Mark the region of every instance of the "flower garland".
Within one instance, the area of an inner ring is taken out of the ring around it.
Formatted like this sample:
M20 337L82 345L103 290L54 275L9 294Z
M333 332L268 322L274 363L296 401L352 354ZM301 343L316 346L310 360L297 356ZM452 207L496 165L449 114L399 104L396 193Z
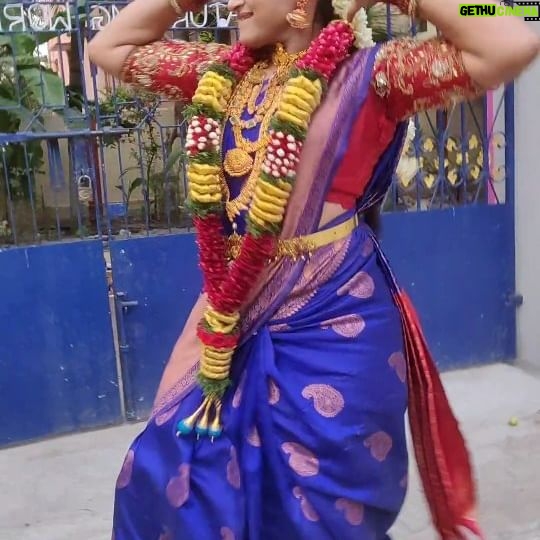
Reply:
M199 259L209 303L198 329L198 336L203 346L198 381L204 393L203 402L193 414L177 424L178 435L194 432L214 438L221 434L221 400L230 382L229 377L232 358L239 339L240 309L268 262L275 254L288 202L296 177L296 169L312 115L320 104L328 83L338 67L349 54L355 38L351 25L343 21L334 21L322 31L292 69L268 132L270 139L247 218L247 231L242 241L239 256L229 265L226 254L227 242L224 230L224 206L219 147L226 108L236 84L255 64L254 54L242 44L234 45L227 62L212 65L202 77L186 114L188 129L186 143L188 188L199 250Z
M373 40L373 32L369 25L368 16L366 9L362 7L356 13L351 22L355 37L355 47L359 49L364 48L371 47L376 44ZM348 14L351 4L351 0L332 0L332 6L336 14L343 19L347 19Z

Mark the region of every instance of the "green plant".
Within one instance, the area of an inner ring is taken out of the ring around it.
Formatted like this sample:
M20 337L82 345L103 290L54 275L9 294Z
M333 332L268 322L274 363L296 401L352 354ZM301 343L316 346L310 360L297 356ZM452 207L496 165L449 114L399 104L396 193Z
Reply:
M61 79L47 68L41 65L38 57L34 56L37 42L28 35L16 34L12 36L0 35L0 132L11 133L30 131L44 131L43 109L45 105L60 107L64 105L64 93ZM1 183L2 199L6 200L8 188L11 200L24 200L29 198L33 192L32 176L43 168L44 161L43 150L39 141L31 140L25 143L12 143L5 146L5 160L0 161L1 176L6 180Z
M99 103L99 121L102 126L131 129L127 134L114 138L110 137L104 138L104 143L109 146L122 145L127 143L131 145L130 158L137 164L122 171L117 188L122 192L124 201L128 211L134 192L141 189L149 217L155 221L160 221L167 210L168 202L172 208L179 206L179 178L178 169L184 154L183 150L174 149L174 143L178 135L178 129L168 129L164 142L154 116L160 101L155 94L118 86L114 91L103 93ZM178 110L175 116L179 117Z
M214 42L214 32L211 30L207 30L203 29L198 32L198 40L204 43L210 43ZM206 27L216 27L217 23L217 19L215 13L208 13L206 20ZM205 18L203 13L199 13L195 15L195 20L196 24L200 25L205 22Z
M96 112L98 123L101 128L117 128L134 129L139 127L144 121L153 116L160 102L159 97L155 94L140 89L134 90L133 88L125 86L119 86L111 90L102 91L99 101L99 108ZM118 139L111 136L104 139L105 144L111 146L117 144ZM134 131L121 136L121 140L125 140L134 141Z
M61 78L44 64L38 53L38 47L58 35L51 32L27 32L21 27L20 31L0 35L0 133L44 132L45 114L52 112L65 118L73 116L72 104L76 104L80 110L82 101L79 95L65 86ZM35 195L34 175L42 171L44 163L44 155L41 141L30 138L24 142L15 142L5 145L3 158L0 162L0 218L7 217L7 204L8 194L11 201L26 201ZM9 6L7 0L0 0L0 23L3 29L9 27L5 11ZM27 27L30 21L26 20Z

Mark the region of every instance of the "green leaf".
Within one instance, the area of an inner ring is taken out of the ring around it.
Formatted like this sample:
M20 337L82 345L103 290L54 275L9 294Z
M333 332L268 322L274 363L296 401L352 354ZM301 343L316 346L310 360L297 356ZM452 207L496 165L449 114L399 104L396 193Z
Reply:
M166 162L163 172L165 174L169 173L176 164L180 161L184 154L184 151L181 149L174 149L169 155Z
M213 165L221 165L221 160L219 152L201 152L190 158L191 162L200 164Z
M188 211L197 217L204 217L210 214L218 215L222 213L224 207L223 203L198 203L188 198L186 201L186 207Z
M118 179L121 180L127 174L130 172L135 171L140 171L140 167L138 166L132 166L123 170L123 172L119 175Z
M40 67L39 59L32 54L26 54L22 55L15 56L15 65L17 70L23 69L27 67Z
M86 6L88 2L87 0L77 0L76 3L76 9L79 16L82 15L86 15ZM95 5L96 4L103 3L103 0L96 0L91 4ZM107 2L110 0L106 0Z
M270 174L264 173L266 172L261 172L261 178L268 183L273 184L271 185L276 185L281 182L283 182L289 184L293 184L293 180L289 177L281 177L277 178Z
M30 35L22 33L20 34L18 33L13 35L12 40L11 46L14 56L32 55L36 48L36 41Z
M0 110L0 131L6 133L15 133L18 129L19 122L14 116L10 114L6 111ZM1 166L1 161L0 164Z
M281 131L286 134L290 134L297 140L304 141L307 135L306 130L290 122L281 121L274 117L271 122L270 127L277 132Z
M37 118L34 118L34 112L23 106L17 101L0 96L0 108L5 109L3 112L14 117L18 120L17 130L25 131L29 129L33 131L43 131L43 126ZM0 131L10 132L14 132L14 129L11 129L4 124L5 120L0 122ZM12 121L6 121L11 125Z
M212 118L218 121L223 119L224 115L205 105L199 104L192 104L184 107L184 116L187 121L189 121L195 116L201 115Z
M59 76L53 72L42 68L33 67L29 68L24 68L19 70L19 74L23 77L31 88L36 98L42 105L62 107L65 106L65 86Z
M213 71L224 77L230 79L234 84L236 81L236 75L234 71L227 65L223 63L213 63L208 67L206 71Z
M0 95L0 108L19 108L21 104L17 101L4 97Z
M141 177L139 177L135 179L129 184L129 186L127 195L128 199L129 199L135 190L144 185L144 179Z
M281 228L281 224L272 224L268 223L266 227L264 228L249 219L248 218L247 226L248 232L257 238L261 238L260 237L270 233L275 235L279 234Z
M123 193L128 203L135 190L141 187L144 187L144 178L138 177L131 182L128 187L127 192L124 185L116 185L115 187Z
M87 117L82 114L79 108L70 107L66 107L66 108L56 111L56 114L62 118L69 129L83 129L89 127L89 122Z
M228 378L222 380L218 380L210 379L201 374L197 374L197 379L202 389L205 396L215 396L221 398L224 394L231 382L232 381Z

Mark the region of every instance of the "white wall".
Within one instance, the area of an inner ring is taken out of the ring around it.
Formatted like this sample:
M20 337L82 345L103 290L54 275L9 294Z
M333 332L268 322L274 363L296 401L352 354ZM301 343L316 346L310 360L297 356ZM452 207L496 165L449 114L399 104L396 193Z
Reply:
M524 305L518 309L518 357L523 364L540 370L540 59L516 82L515 103L515 126L516 136L515 145L516 167L516 251L517 291L524 296ZM532 21L531 25L540 35L540 23Z

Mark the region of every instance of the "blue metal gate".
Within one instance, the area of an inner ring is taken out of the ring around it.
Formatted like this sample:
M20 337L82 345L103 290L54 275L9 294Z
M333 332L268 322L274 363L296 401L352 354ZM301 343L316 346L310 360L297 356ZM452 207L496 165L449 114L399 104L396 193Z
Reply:
M401 168L401 174L396 175L393 190L389 193L383 223L382 241L401 281L413 298L421 315L430 346L441 368L449 368L511 360L516 357L516 310L522 299L515 289L514 190L514 137L513 84L473 103L463 104L446 113L426 113L416 118L416 125L420 127ZM408 167L408 161L418 161L418 167Z
M192 234L170 234L164 236L115 241L111 247L117 305L117 315L119 334L119 346L125 393L127 419L143 419L150 410L156 389L165 364L201 289L201 280L197 265L196 245Z
M0 0L0 295L0 411L5 411L0 429L0 446L44 436L145 417L149 412L160 375L201 286L194 239L185 207L185 184L181 111L179 105L121 85L83 60L86 41L118 12L124 1L17 3ZM424 113L415 119L416 135L401 164L384 207L382 241L399 278L417 303L432 349L442 367L447 368L515 358L515 311L520 297L514 292L513 137L513 92L511 87L445 113ZM217 3L198 18L190 16L175 25L174 38L193 40L228 37L225 5Z
M120 422L121 415L115 354L109 308L102 243L98 240L46 246L6 248L0 255L0 319L2 329L0 343L0 409L3 413L0 428L0 446L31 439Z

